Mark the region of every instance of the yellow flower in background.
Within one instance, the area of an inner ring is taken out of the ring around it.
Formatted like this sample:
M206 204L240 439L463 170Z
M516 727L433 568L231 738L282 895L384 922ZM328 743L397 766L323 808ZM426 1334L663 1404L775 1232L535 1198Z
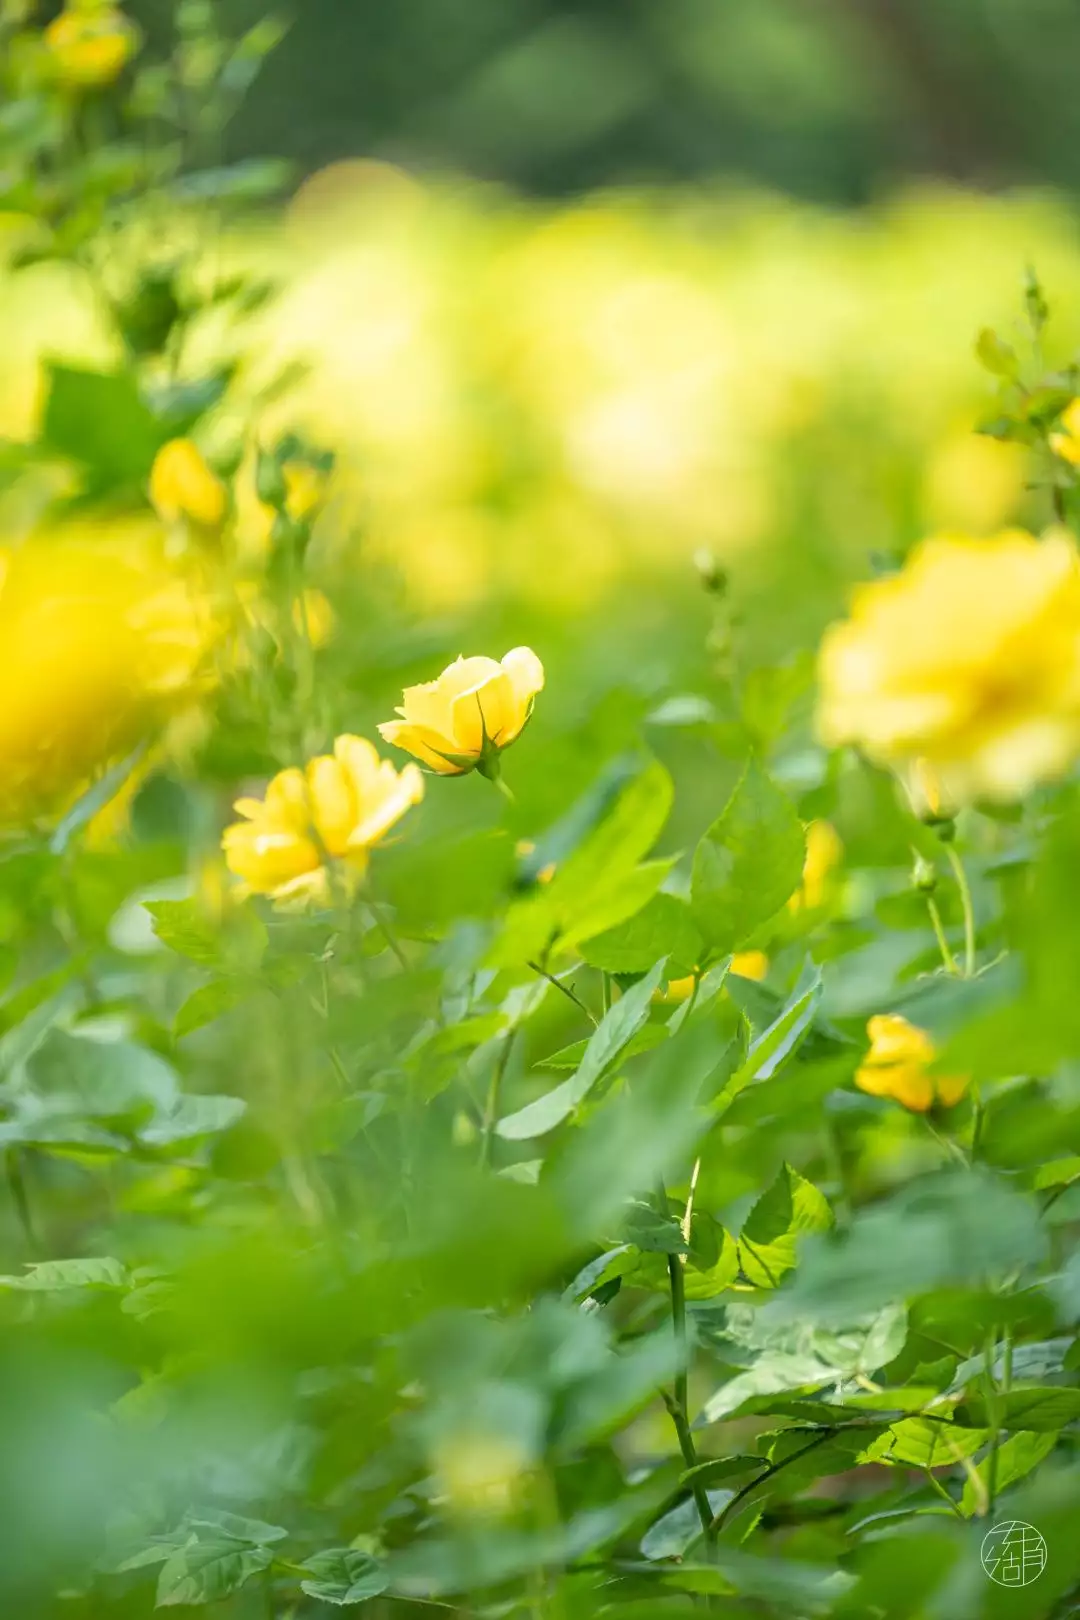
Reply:
M405 689L397 719L378 725L383 739L406 750L441 774L462 774L478 767L483 774L498 774L498 755L519 736L531 714L535 696L544 686L544 668L533 650L522 646L507 653L500 663L484 656L460 657L435 680Z
M196 585L132 532L122 551L117 548L127 532L120 526L111 538L119 544L91 543L88 531L60 532L0 555L0 814L10 822L55 812L94 777L189 703L198 686L213 633L212 614Z
M120 9L107 3L97 4L92 1L81 5L69 6L44 30L43 40L58 78L68 88L87 89L105 88L116 80L139 46L139 31Z
M856 1086L872 1095L893 1098L912 1111L927 1112L934 1104L950 1108L959 1102L968 1084L968 1077L931 1075L928 1071L936 1056L936 1048L928 1033L897 1014L879 1014L870 1018L867 1026L870 1048L855 1076Z
M759 982L766 977L769 965L768 955L759 950L751 950L736 953L732 956L728 971L737 976Z
M1080 465L1080 397L1073 399L1060 416L1058 430L1052 433L1049 441L1052 448L1058 455L1075 467Z
M170 441L161 448L154 460L149 479L149 498L163 521L170 525L185 519L203 528L217 528L223 523L227 509L227 494L224 484L211 470L198 447L190 438L178 438Z
M1006 801L1065 771L1080 750L1080 559L1071 536L1058 529L1041 540L1016 529L982 540L943 536L920 543L899 573L856 590L849 619L828 629L820 651L818 730L827 745L855 744L875 763L930 781L941 804L955 806L980 797Z
M531 1454L514 1436L484 1430L463 1429L442 1436L432 1449L432 1466L448 1507L455 1515L465 1518L500 1518L512 1512L517 1504L533 1461Z
M225 829L222 841L227 866L250 893L265 894L280 902L326 901L332 888L326 868L326 858L341 862L340 875L348 888L365 872L370 849L381 842L411 806L423 799L424 785L421 771L410 763L399 774L368 740L345 734L335 740L333 755L315 757L304 770L294 767L282 771L270 781L263 799L242 797L233 806L243 819Z
M832 874L843 856L843 843L832 824L824 820L814 820L805 827L806 850L801 885L789 902L789 910L796 911L802 909L817 910L828 898Z

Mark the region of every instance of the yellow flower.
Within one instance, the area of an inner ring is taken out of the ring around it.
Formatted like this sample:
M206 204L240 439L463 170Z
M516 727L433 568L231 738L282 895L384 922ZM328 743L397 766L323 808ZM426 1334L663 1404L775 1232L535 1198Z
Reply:
M789 902L789 909L796 911L801 909L814 910L823 905L828 895L831 876L842 857L843 845L834 827L828 821L814 820L805 829L806 849L801 886Z
M1070 535L1057 529L1041 541L1022 531L1007 531L987 540L938 537L919 544L899 574L857 589L850 618L827 631L820 653L819 732L828 745L855 744L874 762L931 782L939 804L955 806L975 798L1011 799L1066 770L1080 748L1080 559Z
M305 769L287 768L270 781L263 799L240 798L234 807L243 819L225 829L222 842L228 867L251 893L267 894L279 902L325 901L332 891L326 867L327 858L340 862L339 875L349 888L366 868L369 852L424 795L422 772L410 763L399 774L368 740L345 734L335 740L333 755L315 757Z
M94 89L106 87L115 81L137 48L139 41L139 30L118 8L107 4L85 4L66 9L46 28L43 38L58 78L69 88Z
M0 817L11 822L56 811L95 775L125 754L190 700L213 630L205 601L190 581L121 527L114 538L129 541L123 551L62 531L0 556Z
M484 1518L505 1517L516 1505L532 1462L528 1449L512 1436L484 1430L462 1429L441 1437L432 1450L432 1465L449 1508L463 1518Z
M736 953L732 956L728 971L740 977L760 982L765 978L768 971L769 963L767 955L759 950L751 950Z
M936 1055L935 1046L928 1033L897 1014L879 1014L870 1018L867 1026L870 1048L855 1076L857 1087L872 1095L893 1098L912 1111L926 1112L936 1104L949 1108L959 1102L968 1084L968 1077L931 1075L927 1072Z
M1059 429L1050 435L1050 445L1057 454L1073 466L1080 466L1080 396L1073 399L1060 416Z
M149 478L149 495L153 505L164 522L174 524L186 519L204 528L218 528L224 520L227 508L227 497L224 485L208 466L201 452L190 438L178 438L165 443L155 458Z
M518 737L531 715L535 695L544 687L544 668L533 650L521 646L506 654L500 663L486 657L460 657L435 680L405 689L398 719L381 724L378 729L385 740L408 751L440 774L461 774L478 767L483 774L497 774L498 755Z

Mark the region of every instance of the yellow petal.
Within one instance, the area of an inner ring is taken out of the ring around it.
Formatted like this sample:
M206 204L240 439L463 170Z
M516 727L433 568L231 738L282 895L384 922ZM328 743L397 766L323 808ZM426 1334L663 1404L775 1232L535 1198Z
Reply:
M423 776L416 765L407 765L399 775L388 762L384 763L375 791L362 808L362 814L350 837L350 849L370 847L382 839L410 808L422 799L424 791Z
M448 756L457 754L458 750L452 738L428 727L402 719L379 724L377 729L385 741L410 753L440 774L453 775L462 773L469 767L453 762Z
M521 726L515 729L516 701L511 677L496 665L496 673L488 676L455 697L451 705L452 733L458 754L479 756L488 746L500 746L513 740Z
M513 714L501 740L503 747L514 740L520 733L530 715L533 701L537 693L543 689L545 678L543 666L539 658L530 648L522 646L511 650L502 660L502 668L510 678L515 700Z
M314 825L325 848L331 855L340 856L347 849L357 813L357 801L350 777L339 760L329 756L318 756L310 761L307 767L307 779Z

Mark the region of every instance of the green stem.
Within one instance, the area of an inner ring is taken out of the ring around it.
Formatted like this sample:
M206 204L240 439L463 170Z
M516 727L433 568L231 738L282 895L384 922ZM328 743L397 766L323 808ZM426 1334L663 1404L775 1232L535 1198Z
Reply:
M580 1010L584 1013L594 1028L598 1026L598 1021L593 1013L587 1005L576 993L573 989L565 984L540 963L529 959L526 965L533 971L546 980Z
M947 940L942 923L939 910L935 901L932 896L927 896L927 905L936 938L946 972L951 975L957 975L959 971L957 963Z
M802 1458L833 1437L837 1430L831 1426L816 1434L808 1444L768 1467L745 1486L739 1490L712 1522L714 1534L718 1534L730 1520L740 1503L763 1483Z
M974 976L976 961L976 937L975 918L971 892L962 861L954 846L950 842L943 845L945 854L956 880L963 908L965 945L964 976L970 978Z
M366 894L365 900L372 917L382 937L402 968L408 970L410 966L408 958L386 919L381 907L370 894Z
M517 1031L516 1024L506 1035L493 1068L485 1106L482 1127L480 1162L484 1166L490 1162L492 1142L497 1121L501 1089Z
M990 1329L984 1351L984 1377L988 1414L991 1420L992 1432L986 1472L987 1484L987 1513L992 1519L997 1493L998 1455L1000 1440L1000 1413L997 1388L993 1372L996 1350L996 1329Z
M605 1016L610 1010L612 1002L612 988L610 975L606 972L602 972L601 979L602 1012Z
M925 1471L928 1482L941 1498L946 1502L953 1513L962 1519L964 1515L959 1507L942 1483L934 1475L928 1467Z
M6 1156L6 1171L13 1202L26 1245L31 1254L37 1255L41 1252L33 1218L28 1189L21 1158L17 1149L11 1147Z
M673 1328L676 1346L677 1366L674 1382L674 1395L662 1394L673 1422L686 1469L696 1468L698 1459L688 1416L688 1379L685 1304L685 1284L681 1257L671 1254L667 1257L671 1295ZM702 1529L707 1538L713 1539L712 1516L707 1493L700 1481L694 1480L691 1490Z

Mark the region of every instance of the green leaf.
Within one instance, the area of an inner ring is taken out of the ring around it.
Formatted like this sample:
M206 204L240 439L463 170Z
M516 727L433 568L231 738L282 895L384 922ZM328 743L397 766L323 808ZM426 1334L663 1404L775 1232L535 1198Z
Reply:
M247 1545L230 1538L201 1540L193 1537L186 1545L171 1554L162 1567L157 1584L156 1607L211 1603L219 1601L237 1591L254 1575L270 1567L272 1560L271 1550L263 1545Z
M739 1263L744 1274L755 1286L774 1288L786 1272L795 1266L797 1237L802 1233L827 1231L833 1223L833 1215L827 1201L818 1189L785 1164L772 1184L753 1206L744 1223L738 1239Z
M301 1582L301 1589L307 1595L321 1601L339 1606L363 1602L384 1592L390 1582L383 1569L371 1556L352 1548L337 1548L318 1553L307 1560L302 1567L310 1577Z
M709 1299L725 1291L738 1278L740 1267L738 1243L726 1229L721 1229L721 1241L718 1257L712 1265L707 1267L696 1267L692 1261L686 1267L684 1282L686 1297L693 1300Z
M637 914L620 925L596 935L583 946L582 955L592 965L611 974L644 972L661 957L668 958L668 973L673 980L693 973L701 957L703 942L687 903L674 895L660 891Z
M639 1029L627 1046L623 1054L624 1060L643 1052L652 1050L669 1038L669 1030L664 1024L648 1023ZM563 1070L577 1069L584 1057L589 1044L588 1038L584 1038L560 1050L538 1063L537 1068Z
M230 978L216 978L197 988L180 1006L174 1020L174 1033L177 1039L204 1027L240 1004L248 993L248 986L239 980Z
M1041 1432L1022 1431L1011 1436L998 1446L995 1465L993 1470L996 1487L999 1492L1028 1474L1054 1449L1059 1437L1057 1431ZM960 1504L961 1510L967 1518L984 1510L989 1494L991 1463L989 1455L974 1466L983 1490L978 1488L970 1476L966 1477Z
M148 1146L167 1146L184 1142L190 1142L225 1131L235 1124L245 1113L247 1105L244 1100L224 1095L185 1095L179 1097L173 1107L157 1116L140 1130L139 1139Z
M859 1463L879 1462L922 1469L944 1467L974 1455L989 1438L990 1430L961 1427L942 1414L941 1420L918 1416L904 1419L892 1425L858 1456Z
M804 858L804 839L801 824L789 800L751 759L721 816L701 839L694 857L691 896L694 918L715 956L736 950L777 913L800 883Z
M752 1367L730 1379L706 1401L695 1426L707 1425L734 1414L750 1398L773 1395L794 1390L813 1390L836 1381L839 1373L816 1356L803 1352L767 1351L758 1358Z
M58 825L49 843L50 853L63 854L74 836L80 831L114 798L136 769L145 755L145 745L141 745L129 755L107 771L80 796Z
M201 965L216 966L221 959L221 939L197 902L189 899L175 901L167 900L147 901L146 909L152 917L154 934L173 951Z
M1018 361L1015 351L990 328L986 327L981 330L975 343L975 352L978 359L985 369L994 375L1003 378L1015 378L1018 368Z
M108 1257L45 1261L30 1265L23 1276L0 1276L0 1288L16 1291L33 1292L47 1292L86 1289L119 1289L128 1286L128 1276L125 1267L116 1259Z
M115 1119L171 1109L180 1094L176 1072L155 1053L127 1041L100 1039L87 1035L74 1035L53 1027L29 1060L26 1069L35 1088L72 1112L80 1112L93 1119Z
M157 421L139 393L135 378L130 372L108 373L53 363L47 366L47 388L41 434L48 447L82 464L88 469L91 489L97 493L138 486L146 480L158 450L168 437L169 429Z
M629 989L609 1010L590 1039L580 1066L572 1077L519 1111L500 1120L496 1128L499 1135L508 1140L524 1140L546 1134L570 1115L597 1082L622 1056L636 1033L648 1018L653 995L664 975L666 964L662 961Z
M1064 1386L1015 1386L999 1396L992 1411L983 1393L972 1392L957 1410L957 1420L976 1426L992 1424L996 1413L999 1426L1009 1430L1056 1431L1080 1419L1080 1389Z
M808 983L801 977L789 1001L769 1026L751 1041L746 1058L720 1091L713 1105L717 1112L723 1112L749 1084L772 1078L797 1051L809 1032L823 992L820 973L813 969Z

